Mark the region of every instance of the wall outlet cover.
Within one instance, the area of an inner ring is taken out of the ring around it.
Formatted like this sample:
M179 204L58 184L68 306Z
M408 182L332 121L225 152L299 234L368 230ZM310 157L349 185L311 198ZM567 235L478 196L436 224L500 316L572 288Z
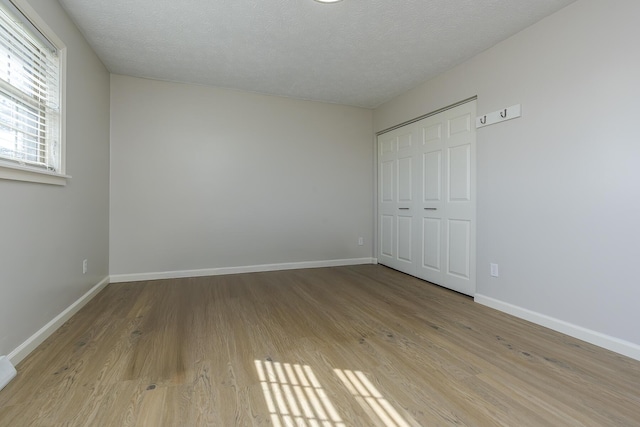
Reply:
M14 367L6 356L0 356L0 391L16 376L17 372Z
M497 264L491 263L490 266L490 273L492 277L499 277L499 273L498 266Z

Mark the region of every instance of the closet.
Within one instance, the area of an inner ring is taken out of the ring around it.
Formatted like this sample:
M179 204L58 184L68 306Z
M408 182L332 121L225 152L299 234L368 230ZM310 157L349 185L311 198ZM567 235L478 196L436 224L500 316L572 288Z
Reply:
M414 122L378 135L377 141L378 157L378 256L379 263L439 285L469 295L475 295L475 246L476 218L475 158L476 154L475 133L476 100L473 100L439 112Z

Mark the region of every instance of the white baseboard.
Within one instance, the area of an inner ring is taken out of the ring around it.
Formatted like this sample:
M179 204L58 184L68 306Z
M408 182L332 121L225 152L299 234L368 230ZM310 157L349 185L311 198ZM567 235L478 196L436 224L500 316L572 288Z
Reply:
M640 345L617 338L582 327L539 313L492 298L479 294L475 294L474 301L481 304L548 328L587 342L623 355L640 361Z
M24 342L9 354L8 357L15 366L21 361L48 337L52 334L95 296L99 292L111 282L108 276L107 276L62 312Z
M221 275L272 271L298 269L311 268L331 267L366 264L374 264L378 261L374 258L357 258L355 259L348 259L313 261L285 263L230 267L190 270L127 274L118 274L110 275L110 282L115 283L167 279Z
M15 377L17 373L15 368L6 356L0 356L0 391Z

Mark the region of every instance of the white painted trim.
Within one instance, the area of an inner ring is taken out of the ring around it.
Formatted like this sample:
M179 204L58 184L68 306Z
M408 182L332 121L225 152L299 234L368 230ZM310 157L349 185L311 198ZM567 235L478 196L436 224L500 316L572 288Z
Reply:
M54 173L46 170L0 161L0 179L12 180L54 185L65 186L71 177L67 175Z
M6 356L0 356L0 391L15 377L17 373L15 368Z
M623 355L640 361L640 345L582 327L539 313L517 306L486 296L477 293L474 298L475 302L548 328L587 342Z
M35 349L85 305L99 292L110 283L110 278L107 276L77 300L19 346L7 356L13 364L16 365Z
M297 269L331 267L367 264L376 264L376 258L357 258L355 259L348 259L313 261L257 265L203 269L144 273L110 275L110 279L111 283L131 282L153 280L209 276L247 273Z

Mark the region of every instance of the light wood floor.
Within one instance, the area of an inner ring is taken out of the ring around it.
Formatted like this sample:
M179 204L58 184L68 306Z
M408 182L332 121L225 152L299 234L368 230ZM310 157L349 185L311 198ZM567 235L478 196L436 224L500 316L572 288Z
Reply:
M260 425L387 426L491 426L640 426L640 363L482 306L465 297L380 266L358 266L119 284L110 285L18 366L19 376L0 393L0 426L229 426Z

